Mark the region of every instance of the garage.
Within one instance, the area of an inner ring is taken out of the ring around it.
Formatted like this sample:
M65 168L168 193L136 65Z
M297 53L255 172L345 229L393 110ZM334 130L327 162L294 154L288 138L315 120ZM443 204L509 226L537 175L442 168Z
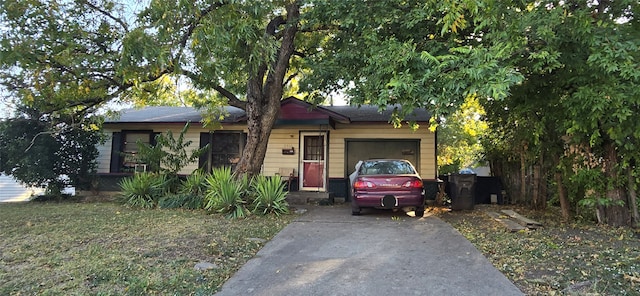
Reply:
M419 163L419 157L420 139L346 139L346 176L350 175L354 170L356 164L359 160L378 159L386 158L393 159L404 159L409 160L420 172Z

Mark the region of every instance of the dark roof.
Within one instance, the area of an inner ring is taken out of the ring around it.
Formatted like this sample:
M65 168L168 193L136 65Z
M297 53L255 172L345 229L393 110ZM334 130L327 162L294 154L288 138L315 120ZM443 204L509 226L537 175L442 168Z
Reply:
M401 106L391 106L382 112L377 111L379 106L363 105L359 107L353 106L323 106L327 109L347 117L353 122L387 122L391 117L394 107L401 109ZM403 120L409 121L428 122L431 116L431 113L424 109L414 109L412 113Z
M125 109L119 112L119 117L105 119L107 123L174 123L199 122L203 119L200 111L192 107L155 106L151 106L138 109ZM224 118L223 123L231 123L238 122L238 119L244 117L245 113L243 110L235 107L225 106L225 112L229 114Z
M126 109L121 111L119 117L111 118L106 119L106 123L173 123L200 122L202 119L201 112L195 108L189 107L152 106L139 109ZM353 106L320 106L318 109L341 122L347 122L346 119L351 122L388 122L394 107L387 108L384 112L378 112L378 106L363 105L359 107ZM234 107L226 106L224 111L228 114L221 123L236 123L246 121L246 113L241 109ZM409 121L428 122L431 116L430 112L424 109L416 109L404 119ZM287 99L282 102L291 102Z

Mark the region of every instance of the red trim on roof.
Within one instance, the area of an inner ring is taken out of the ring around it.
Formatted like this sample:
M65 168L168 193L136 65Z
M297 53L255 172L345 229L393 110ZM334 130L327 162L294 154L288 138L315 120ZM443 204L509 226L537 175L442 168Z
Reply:
M338 122L345 123L349 123L350 121L349 117L343 115L319 106L315 106L309 103L296 98L297 97L288 97L281 102L281 108L280 119L288 120L291 119L325 119L330 118Z
M281 106L280 114L279 119L288 120L313 119L327 119L330 117L325 113L321 112L316 109L310 110L302 106L295 104L287 104Z

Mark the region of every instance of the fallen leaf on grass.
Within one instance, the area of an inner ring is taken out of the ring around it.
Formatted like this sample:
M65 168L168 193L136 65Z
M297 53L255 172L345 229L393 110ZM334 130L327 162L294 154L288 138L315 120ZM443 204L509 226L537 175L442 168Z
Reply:
M640 277L628 275L626 274L622 277L625 277L623 278L632 282L639 283L640 283Z

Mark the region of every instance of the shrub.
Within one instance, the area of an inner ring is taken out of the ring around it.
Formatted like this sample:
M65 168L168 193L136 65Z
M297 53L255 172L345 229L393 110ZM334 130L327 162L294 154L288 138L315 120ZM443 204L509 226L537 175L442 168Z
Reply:
M191 124L187 122L176 138L170 130L165 133L159 134L155 137L155 145L151 145L146 143L137 142L139 153L140 161L148 164L151 171L165 173L171 176L177 176L180 171L189 164L197 160L200 155L208 149L208 145L192 151L189 154L188 149L193 141L189 140L185 140L185 136Z
M18 104L14 118L0 119L0 171L13 177L28 186L47 187L47 194L58 200L66 198L60 190L70 185L80 190L85 190L96 168L96 159L98 155L97 144L102 143L104 139L103 133L99 131L96 124L101 121L98 117L71 116L65 112L56 112L56 116L43 116L50 112Z
M272 213L278 215L290 212L286 198L287 192L285 191L285 187L280 176L267 177L260 175L253 179L251 186L254 195L253 204L254 208L252 212L256 213L267 214Z
M175 208L198 209L204 208L204 200L207 188L206 175L201 170L197 170L180 183L177 193L169 193L159 200L158 206L161 208Z
M246 177L238 180L236 180L229 167L215 168L210 176L206 176L207 190L205 198L206 202L205 209L226 214L231 218L239 218L247 216L249 212L246 208L246 204L245 197L249 182Z
M188 194L200 196L205 196L207 188L207 183L206 179L207 175L200 170L196 170L183 181L182 182L178 192L184 194Z
M124 204L134 207L149 208L155 207L159 199L166 194L166 176L152 173L142 172L144 173L138 173L131 177L123 179L119 184L122 191L121 200Z

